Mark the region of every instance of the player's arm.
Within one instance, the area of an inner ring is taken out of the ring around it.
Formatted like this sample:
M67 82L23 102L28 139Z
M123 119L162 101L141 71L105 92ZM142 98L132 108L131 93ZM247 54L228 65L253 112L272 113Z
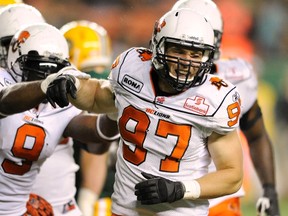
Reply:
M4 117L4 116L13 114L25 111L34 107L35 107L45 100L46 97L44 93L40 90L40 86L41 82L39 81L31 81L33 82L29 82L17 83L1 89L0 94L0 116Z
M79 87L77 88L76 99L72 98L70 94L69 96L69 100L72 104L81 109L96 113L110 113L117 112L117 109L115 108L114 99L114 95L111 88L110 83L108 80L103 80L95 79L91 78L93 79L79 79L80 83Z
M109 81L105 80L98 79L92 78L89 79L89 75L86 74L74 68L66 67L61 70L56 74L49 75L41 84L41 89L47 96L48 101L55 107L55 103L62 107L67 106L70 102L74 105L80 109L90 111L88 112L103 113L113 113L117 112L114 102L114 95Z
M109 153L107 152L101 155L90 154L84 150L81 150L80 164L82 181L81 185L79 189L77 201L80 208L85 215L93 215L94 211L95 202L98 200L104 186L107 174L107 162ZM94 170L97 169L97 172Z
M199 182L201 190L200 197L209 199L233 193L237 191L241 187L243 176L243 163L242 148L236 129L226 135L220 135L214 132L208 139L208 148L214 163L216 167L216 171L208 174L196 180Z
M271 141L265 127L263 117L259 106L257 100L254 104L249 111L244 114L240 121L240 127L244 134L247 139L249 147L251 158L257 174L262 185L264 192L263 197L269 198L270 204L270 208L267 207L269 215L275 215L279 214L279 208L277 194L275 186L275 169L273 149ZM263 202L263 198L259 198L262 200Z
M147 180L139 183L135 185L135 194L138 200L143 204L155 204L163 202L173 202L182 199L210 199L236 192L241 187L243 176L243 164L242 147L236 130L224 136L214 133L209 137L208 146L211 156L216 166L217 171L209 173L200 178L194 180L180 181L173 181L159 176L155 176L148 173L141 173Z
M275 180L274 161L273 153L272 144L265 128L263 118L260 107L256 101L252 107L248 112L244 114L240 121L240 127L244 134L247 139L249 147L252 160L257 173L262 184L275 184Z
M95 115L97 114L90 114L81 114L75 117L70 121L65 130L63 136L66 137L71 137L75 139L80 141L81 143L85 143L84 149L92 153L97 154L102 154L108 151L111 143L119 138L118 126L116 121L112 120L105 114Z

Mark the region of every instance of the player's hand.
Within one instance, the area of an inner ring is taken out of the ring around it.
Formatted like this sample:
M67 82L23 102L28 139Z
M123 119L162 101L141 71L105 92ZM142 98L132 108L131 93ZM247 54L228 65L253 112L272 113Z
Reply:
M46 94L47 98L51 105L55 108L57 103L60 107L68 106L69 102L68 95L71 95L72 98L76 99L76 95L77 89L79 85L79 81L78 78L81 79L87 79L91 76L78 70L72 66L69 66L62 69L57 73L49 75L46 79L42 81L41 86L41 90Z
M69 95L74 99L76 99L76 95L77 89L75 84L76 80L74 76L66 74L63 74L54 79L49 85L47 89L46 94L47 99L51 105L55 108L56 107L55 102L59 107L64 107L69 105L69 100L68 95Z
M263 197L259 198L256 204L257 212L258 216L266 216L264 215L271 216L280 216L279 206L278 202L277 193L274 186L272 185L265 185L264 187L263 185L264 193Z
M159 176L155 176L144 172L140 173L147 179L135 185L135 195L137 196L137 200L142 202L141 203L141 204L146 205L156 204L165 202L169 202L170 203L181 199L184 197L185 189L184 184L178 181L175 182L164 178Z

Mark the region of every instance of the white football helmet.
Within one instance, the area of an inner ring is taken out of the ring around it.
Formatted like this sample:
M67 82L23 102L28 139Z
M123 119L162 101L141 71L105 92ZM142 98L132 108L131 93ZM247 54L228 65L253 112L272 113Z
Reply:
M35 7L25 4L12 4L5 7L0 10L0 24L1 22L0 29L0 66L6 68L7 68L7 55L9 44L14 34L21 28L28 25L36 23L45 23L45 20L41 14Z
M154 32L152 36L151 45L152 53L153 51L152 63L155 69L160 76L168 81L175 90L182 91L183 89L202 84L203 76L211 70L213 54L214 54L214 33L212 28L208 21L201 15L189 9L185 8L182 9L172 10L163 15L157 23L156 21ZM180 59L175 57L166 55L166 47L167 43L174 44L191 49L199 50L203 52L203 56L201 62L197 62L186 59ZM179 79L178 73L176 78L171 74L166 63L170 61L178 64L178 68L182 61L185 60L185 65L190 64L185 81ZM192 80L188 80L190 73L190 67L197 67L197 73Z
M58 72L62 68L70 65L69 60L69 53L67 41L59 29L49 24L45 23L39 23L31 25L25 27L16 32L11 41L8 52L8 69L12 76L17 82L37 80L46 78L49 74Z
M215 49L214 59L219 59L220 55L220 47L222 38L223 30L223 21L221 13L219 9L215 3L211 0L179 0L173 5L172 10L183 8L188 8L192 10L194 10L198 13L204 16L209 21L212 26L214 30L215 39L214 43Z

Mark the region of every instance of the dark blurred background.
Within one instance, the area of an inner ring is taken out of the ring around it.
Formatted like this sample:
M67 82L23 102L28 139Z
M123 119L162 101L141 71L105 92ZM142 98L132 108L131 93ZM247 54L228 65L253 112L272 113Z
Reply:
M288 215L288 184L286 180L288 173L288 56L288 0L214 0L219 7L223 15L224 23L224 33L222 46L223 56L240 56L246 59L252 63L259 78L259 102L262 108L264 114L264 118L268 131L274 144L276 160L278 191L282 201L281 206L282 215ZM141 46L148 47L155 21L171 8L176 1L174 0L24 0L25 3L30 4L40 10L48 23L52 24L59 28L68 22L75 20L84 19L96 22L106 28L112 40L113 55L115 57L123 51L132 46ZM255 201L262 191L250 161L247 153L245 165L245 180L246 196L243 200L247 205L243 207L255 206Z

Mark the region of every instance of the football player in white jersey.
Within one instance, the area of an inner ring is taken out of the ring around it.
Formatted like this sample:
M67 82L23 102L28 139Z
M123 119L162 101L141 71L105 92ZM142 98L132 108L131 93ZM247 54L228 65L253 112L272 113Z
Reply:
M73 143L71 138L63 138L60 142L60 144L56 146L55 150L51 156L47 159L41 167L40 172L34 185L33 186L32 192L45 198L53 206L54 214L59 215L66 214L78 216L82 215L74 199L76 190L75 183L75 173L79 168L75 162L73 156ZM22 27L26 25L45 21L40 12L36 8L26 4L17 4L6 7L0 14L0 23L5 23L8 25L0 25L0 35L1 47L0 51L1 61L1 66L7 69L7 48L12 37L20 27ZM65 187L55 187L54 184L65 185ZM102 155L96 156L99 157L103 157ZM43 185L47 185L44 188Z
M235 86L229 82L216 76L209 74L212 64L212 58L214 51L214 34L211 26L204 17L186 8L168 12L156 23L152 38L152 50L140 47L134 47L122 53L115 61L109 77L109 81L103 81L96 79L84 79L73 76L73 70L66 71L69 75L60 72L49 76L42 82L41 88L46 94L50 101L56 102L59 106L64 107L70 102L79 108L94 112L115 112L121 137L117 154L116 172L112 202L113 215L163 215L167 216L208 215L208 199L237 192L242 183L243 172L242 149L237 132L238 120L240 113L240 97ZM212 173L208 173L208 168L212 158L218 169Z
M0 215L10 216L21 215L36 215L31 212L27 212L26 205L37 175L41 166L45 161L54 151L58 143L65 137L71 137L82 140L88 146L93 145L98 149L94 149L96 153L101 153L109 147L110 142L104 138L109 136L98 135L96 128L96 120L101 121L101 127L104 127L107 121L107 128L106 133L112 132L112 138L116 124L112 128L113 121L102 115L80 114L82 111L71 105L67 106L65 109L55 108L46 102L45 94L39 94L40 82L35 80L43 79L50 74L58 71L64 67L70 67L67 41L59 30L49 24L43 23L32 24L18 30L12 39L9 46L7 63L8 70L1 68L0 79L0 132L1 136L0 143ZM67 185L51 185L54 187L64 187ZM95 145L95 142L103 143L108 145ZM53 214L58 215L57 209ZM81 76L88 76L82 73ZM43 188L48 185L42 185Z
M272 216L280 215L276 187L274 157L272 144L267 133L259 105L257 101L257 86L258 84L256 74L251 64L240 58L226 59L220 58L220 48L223 31L223 22L221 13L216 4L210 0L178 0L171 9L189 8L203 15L211 24L214 30L215 36L215 41L216 55L214 55L214 66L211 72L223 77L236 85L240 93L243 108L240 120L240 128L247 139L253 164L259 177L259 179L263 187L263 197L259 198L257 205L257 209L259 214L267 213L267 215ZM224 215L231 215L237 216L241 215L240 201L240 197L244 196L243 188L236 193L231 195L210 200L210 211L209 216ZM215 166L211 164L210 168L212 172L215 170ZM232 208L229 206L235 206Z
M78 169L78 166L73 159L72 138L64 138L60 141L60 145L57 145L52 155L45 161L40 170L40 172L34 185L33 186L32 192L45 198L54 207L54 214L58 215L56 209L60 212L73 214L79 216L82 214L75 203L74 198L76 189L75 184L75 173ZM33 6L25 4L15 4L13 5L9 5L0 12L0 23L5 23L5 25L0 25L0 35L1 47L0 51L1 61L1 66L7 69L8 67L7 62L8 48L13 35L22 27L32 24L41 22L42 23L46 23L40 12ZM55 187L56 182L57 180L61 186L65 182L65 187ZM59 164L58 158L62 161ZM44 188L43 185L47 185Z

